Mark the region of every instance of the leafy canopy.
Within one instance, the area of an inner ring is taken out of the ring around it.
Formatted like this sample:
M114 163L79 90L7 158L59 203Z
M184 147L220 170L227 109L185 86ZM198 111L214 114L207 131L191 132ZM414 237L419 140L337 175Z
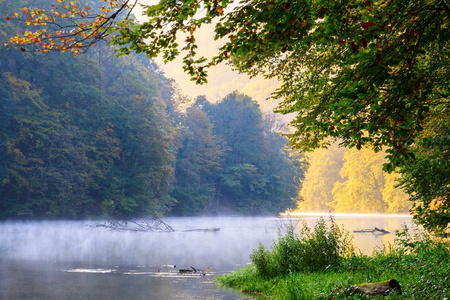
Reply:
M88 49L90 45L109 35L111 43L120 46L119 52L126 55L132 50L146 53L150 58L162 54L166 61L172 60L182 52L186 53L183 60L185 69L198 84L206 82L206 69L227 59L238 69L251 75L261 74L279 79L283 84L272 96L281 101L277 111L285 114L296 112L297 116L291 124L298 130L289 136L293 146L305 150L310 150L327 144L327 137L342 138L344 145L359 148L366 144L370 145L377 151L387 145L390 162L385 169L390 170L412 155L409 148L423 128L427 115L439 106L448 105L449 84L449 3L444 0L409 1L399 0L350 0L340 1L322 0L292 1L270 0L232 1L188 0L182 1L164 0L155 5L143 5L146 21L139 24L129 16L136 3L129 0L108 0L94 12L91 7L76 1L55 0L57 4L46 16L41 10L24 8L23 13L6 17L22 20L41 29L11 38L10 42L19 45L30 45L38 51L59 50L76 53ZM196 55L195 30L201 26L215 22L216 39L224 39L225 43L211 60ZM188 35L181 46L176 37L181 34Z

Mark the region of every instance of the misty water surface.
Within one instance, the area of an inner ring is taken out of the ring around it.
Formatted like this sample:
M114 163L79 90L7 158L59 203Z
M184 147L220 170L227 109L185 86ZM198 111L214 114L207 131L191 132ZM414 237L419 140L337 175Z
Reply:
M102 229L90 229L84 225L95 223L86 221L58 221L6 222L0 223L0 299L6 299L239 299L246 296L238 292L218 288L211 282L216 275L231 271L250 263L249 254L261 243L269 247L281 229L288 223L304 220L311 226L316 222L318 215L302 215L301 218L239 218L235 217L221 218L168 218L163 220L178 231L170 233L116 232L106 231ZM349 230L362 229L377 227L392 231L401 229L403 223L410 224L410 218L399 217L335 215L335 220ZM355 244L365 253L369 253L374 246L379 246L386 242L393 242L394 235L355 234ZM192 267L208 272L206 276L177 276L178 269ZM220 232L181 232L183 230L219 227Z

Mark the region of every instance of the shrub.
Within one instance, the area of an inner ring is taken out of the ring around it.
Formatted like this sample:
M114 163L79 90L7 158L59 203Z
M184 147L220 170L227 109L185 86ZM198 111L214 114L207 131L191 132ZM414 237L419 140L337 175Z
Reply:
M296 226L290 225L284 235L280 233L277 241L275 241L270 252L261 243L258 249L254 250L250 257L257 270L259 275L265 278L272 278L279 275L285 275L296 271L309 272L324 270L333 265L339 265L341 258L354 252L353 245L349 234L337 226L331 215L330 217L330 225L328 228L324 219L320 218L312 231L304 222L297 235L296 230Z

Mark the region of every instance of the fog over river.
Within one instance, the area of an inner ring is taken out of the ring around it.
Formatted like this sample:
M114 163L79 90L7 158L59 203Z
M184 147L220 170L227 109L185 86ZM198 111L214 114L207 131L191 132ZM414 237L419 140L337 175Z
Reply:
M90 228L85 225L99 222L85 221L47 221L15 222L9 221L0 223L0 299L247 299L247 296L239 292L219 288L212 283L216 275L232 271L251 262L249 256L259 243L269 247L287 223L303 220L313 227L319 215L303 214L293 218L239 217L213 218L209 217L193 218L167 218L163 220L177 232L158 233L152 232L123 232L109 231L99 228ZM339 225L343 224L347 230L382 228L389 231L401 230L402 224L411 225L411 218L403 216L363 215L337 215L333 215ZM380 235L355 233L355 246L368 255L373 248L394 240L395 234ZM196 274L178 275L178 269L192 267L202 271ZM216 232L182 232L187 229L221 228Z

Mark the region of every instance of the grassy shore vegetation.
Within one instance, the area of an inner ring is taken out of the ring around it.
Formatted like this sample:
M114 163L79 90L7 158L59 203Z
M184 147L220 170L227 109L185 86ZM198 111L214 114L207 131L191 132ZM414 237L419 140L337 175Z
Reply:
M387 296L377 296L370 299L447 299L450 294L450 242L443 240L438 240L417 230L409 231L406 227L398 233L394 245L387 245L382 249L374 249L373 255L363 255L355 250L348 232L338 227L331 216L328 227L324 219L320 219L312 230L304 224L298 229L290 224L285 233L281 234L269 250L262 245L253 251L251 257L253 264L231 273L218 277L218 285L241 290L245 293L276 299L369 299L369 295L352 294L351 287L357 284L395 279L401 284L401 294L393 291Z

